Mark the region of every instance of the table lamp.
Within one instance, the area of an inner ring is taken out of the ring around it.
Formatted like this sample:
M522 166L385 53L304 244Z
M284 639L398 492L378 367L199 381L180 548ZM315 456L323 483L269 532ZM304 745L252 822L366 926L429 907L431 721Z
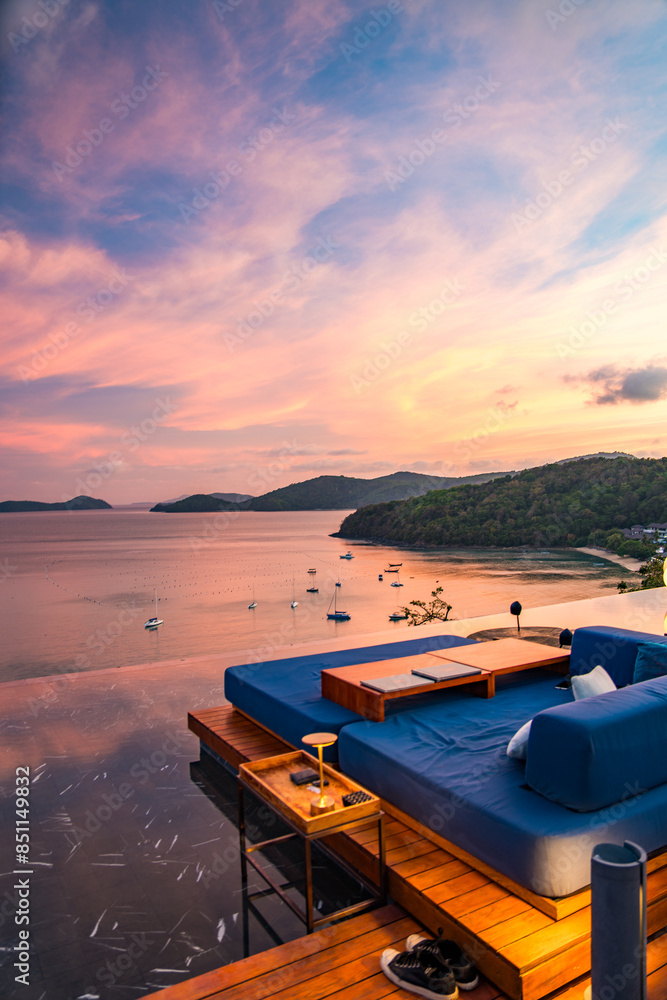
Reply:
M307 735L302 738L302 742L308 746L316 747L318 752L320 775L320 795L311 800L310 811L312 815L317 815L331 811L335 808L335 803L333 798L324 794L323 748L333 745L337 740L337 735L330 733L316 733Z

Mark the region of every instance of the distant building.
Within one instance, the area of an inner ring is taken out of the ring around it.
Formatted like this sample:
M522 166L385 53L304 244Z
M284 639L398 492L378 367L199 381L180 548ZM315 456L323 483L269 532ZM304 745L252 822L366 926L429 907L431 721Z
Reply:
M654 522L646 526L635 524L631 528L621 529L622 532L627 539L636 540L647 540L662 543L667 542L667 522L663 523Z

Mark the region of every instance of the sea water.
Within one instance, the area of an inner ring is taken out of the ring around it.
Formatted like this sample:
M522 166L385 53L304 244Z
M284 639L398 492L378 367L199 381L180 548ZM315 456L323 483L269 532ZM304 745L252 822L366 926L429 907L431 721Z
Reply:
M73 671L101 669L247 649L255 659L287 654L291 645L315 640L367 634L393 628L398 634L408 627L405 621L389 623L389 614L413 600L428 601L436 586L453 609L450 617L465 618L506 611L515 599L527 608L613 593L624 572L617 566L572 550L538 551L527 549L417 551L332 538L346 511L234 512L227 514L160 514L142 510L117 509L100 511L15 513L0 515L0 681ZM350 621L336 622L326 618L335 593L338 609L350 613ZM155 594L158 615L165 623L156 630L146 630L143 623L155 614ZM401 563L398 573L386 573L391 563ZM340 559L350 550L354 559Z

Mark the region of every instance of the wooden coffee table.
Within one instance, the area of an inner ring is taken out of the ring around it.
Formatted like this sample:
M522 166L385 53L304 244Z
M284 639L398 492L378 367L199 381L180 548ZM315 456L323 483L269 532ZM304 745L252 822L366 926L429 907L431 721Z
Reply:
M558 649L541 643L513 638L505 638L441 651L439 655L444 658L456 662L480 667L489 677L490 697L495 696L495 678L497 674L513 673L534 668L546 668L565 675L569 671L570 651Z
M413 687L394 691L380 692L364 686L361 682L401 674L409 674L415 669L423 669L437 665L442 666L446 661L466 662L453 656L455 650L448 650L449 656L444 656L441 651L322 670L321 675L321 690L324 697L372 721L384 721L386 701L462 685L473 685L474 692L484 697L491 697L495 686L492 676L486 672L440 681L429 681L425 679L423 683ZM455 647L465 649L471 647Z
M372 721L384 721L386 701L463 685L471 685L474 693L489 698L495 696L495 679L497 674L511 673L539 667L565 674L569 668L570 652L536 642L509 638L467 645L406 657L322 670L321 677L322 695ZM409 674L414 670L445 662L477 667L481 670L481 674L443 680L396 691L378 692L364 686L360 682L398 674Z

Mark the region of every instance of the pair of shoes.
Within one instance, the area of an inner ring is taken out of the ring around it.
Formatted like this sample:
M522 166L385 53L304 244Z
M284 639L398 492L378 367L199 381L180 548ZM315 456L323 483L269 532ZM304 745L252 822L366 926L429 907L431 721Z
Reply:
M420 934L410 935L406 941L406 949L410 951L424 953L450 970L459 989L466 990L473 990L479 984L479 977L475 966L471 958L453 941L442 937L442 931L440 927L438 939L432 940Z
M429 1000L457 1000L459 994L453 975L446 966L421 949L398 952L393 949L386 949L381 956L381 969L392 983Z

